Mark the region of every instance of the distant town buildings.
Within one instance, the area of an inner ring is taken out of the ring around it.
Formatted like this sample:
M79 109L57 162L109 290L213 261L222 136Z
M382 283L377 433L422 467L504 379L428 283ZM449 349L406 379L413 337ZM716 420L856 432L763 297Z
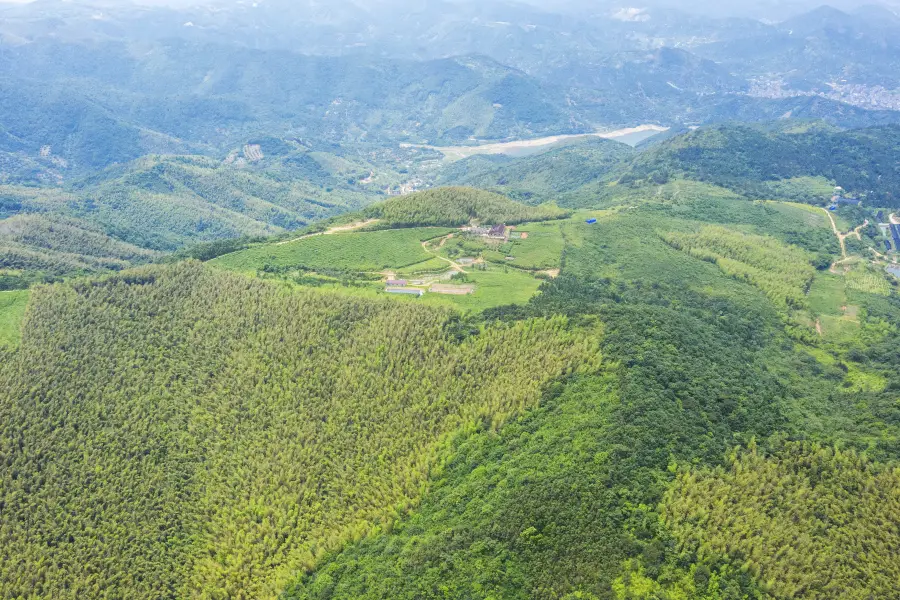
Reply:
M834 82L829 85L829 90L796 90L785 86L785 82L779 78L763 77L752 81L747 95L760 98L777 99L800 97L822 97L867 109L900 110L900 91L887 89L881 86L872 86Z

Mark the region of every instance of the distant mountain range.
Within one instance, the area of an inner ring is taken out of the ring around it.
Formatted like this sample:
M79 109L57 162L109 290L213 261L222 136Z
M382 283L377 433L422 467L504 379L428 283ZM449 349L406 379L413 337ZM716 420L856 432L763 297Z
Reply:
M588 14L503 3L422 2L417 4L279 1L220 3L180 9L42 0L33 4L0 6L0 181L67 181L113 163L127 162L148 154L204 154L218 158L254 137L272 135L340 144L369 143L390 146L406 142L452 145L482 140L521 139L648 123L679 127L735 120L758 121L789 117L822 119L841 127L860 127L900 121L900 84L891 75L900 71L900 19L885 8L866 7L847 13L824 7L774 25L751 19L697 16L662 7L629 11L603 5Z

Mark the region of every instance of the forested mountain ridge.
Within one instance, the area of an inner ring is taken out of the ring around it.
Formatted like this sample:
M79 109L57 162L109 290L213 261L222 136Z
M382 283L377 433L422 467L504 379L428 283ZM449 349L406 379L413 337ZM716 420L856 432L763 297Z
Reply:
M473 213L447 219L424 218L429 206L441 206L427 195L378 202L411 181L421 188L434 185L469 186L495 191L530 205L554 202L563 207L592 207L601 199L608 205L640 204L649 193L661 198L689 194L735 195L758 199L788 199L822 205L832 198L835 185L873 205L896 206L900 182L893 159L898 140L895 125L843 131L821 122L784 121L757 126L735 124L698 128L637 149L609 140L585 140L524 158L476 156L456 162L440 161L440 152L416 148L380 149L371 145L330 146L274 137L252 138L220 159L197 156L148 156L126 164L114 166L62 188L0 186L0 209L3 215L36 215L73 220L112 239L150 251L172 251L198 243L281 234L342 214L382 220L381 228L402 224L459 226L478 216ZM55 262L36 261L34 269L45 275L85 270L84 260ZM509 224L548 218L550 213L527 212L521 207L491 218ZM420 197L425 200L417 215L385 217L382 213L390 207L410 204ZM21 251L42 249L25 247L5 261L6 267L20 269L28 264ZM106 266L123 265L112 252Z
M789 239L836 258L839 251L823 210L779 203L755 203L729 196L721 199L660 201L601 217L598 223L564 222L565 265L559 278L546 283L529 304L489 309L483 318L514 321L536 315L568 314L573 320L594 315L605 325L601 342L609 370L605 374L569 382L536 410L497 433L483 432L458 441L417 512L387 531L328 556L312 573L300 574L288 592L288 598L422 598L491 596L501 598L794 598L867 597L875 586L886 595L897 567L894 534L887 534L880 551L863 560L872 577L856 578L853 563L817 544L869 526L877 491L859 512L849 503L832 504L837 521L821 522L801 545L790 533L750 536L738 551L731 537L747 533L740 519L717 515L726 533L702 527L688 504L670 499L665 490L713 504L708 486L751 486L770 481L790 439L816 440L827 445L839 440L872 454L875 465L849 458L844 477L820 483L818 478L832 455L826 448L805 446L779 486L798 486L792 495L739 496L740 510L758 520L761 501L780 514L814 516L832 495L848 500L870 471L884 473L885 494L895 493L891 472L897 456L896 373L891 364L896 352L898 305L895 290L855 287L853 272L870 272L862 259L843 276L813 269L811 254L778 240ZM712 476L696 465L722 465L730 448L763 445L759 460L734 477ZM859 316L830 320L843 301L860 306ZM690 237L696 251L673 243L676 235ZM803 551L812 571L787 557ZM680 485L706 477L714 480L682 491ZM823 288L846 283L841 299ZM867 415L856 413L861 397L868 398ZM830 582L819 573L841 572ZM703 221L718 222L714 234Z
M732 189L737 192L758 197L772 197L766 183L801 177L823 177L854 193L865 195L871 204L896 207L900 201L900 173L894 160L900 143L900 128L894 125L845 131L816 127L794 131L776 130L743 125L705 127L667 141L639 156L619 181L664 180L677 175L709 182Z
M589 141L551 150L534 156L516 159L504 156L475 156L449 165L438 173L438 182L453 185L464 185L493 190L507 195L514 199L530 204L556 200L559 195L602 178L608 174L612 177L628 163L635 153L628 145L609 140Z
M635 202L671 181L683 180L703 182L727 189L734 194L757 199L788 199L821 204L831 199L836 185L856 197L865 198L870 205L897 207L900 179L894 158L900 142L900 128L894 125L844 130L820 121L786 120L755 124L732 123L663 134L644 143L636 151L623 144L610 141L593 141L580 143L524 158L475 156L449 165L439 173L438 182L454 185L473 185L502 192L527 203L555 201L561 206L589 206L596 201L598 195L616 197L633 193Z
M334 142L412 142L448 145L480 140L518 139L653 123L671 126L700 125L733 120L762 121L783 117L820 118L846 128L900 121L891 81L881 75L897 64L897 20L866 13L840 14L823 25L815 12L777 27L748 19L709 19L670 10L643 9L632 20L613 7L596 8L589 21L561 12L494 1L478 5L442 3L399 9L390 1L376 8L343 1L325 10L311 3L267 2L214 7L134 8L58 3L1 8L5 20L0 32L0 98L6 110L0 123L0 180L38 170L50 180L155 153L216 154L257 135L299 136ZM790 79L798 70L808 73L809 81L785 81L790 91L759 91L760 81ZM850 74L852 81L838 81L834 64ZM861 58L878 57L879 68L868 67ZM792 30L812 30L811 37L792 36ZM836 95L826 90L858 86Z
M37 156L40 148L49 146L74 169L94 168L129 160L163 147L218 151L254 135L290 135L332 142L385 141L452 143L467 140L470 136L491 139L585 132L592 129L565 106L563 91L544 86L532 77L482 56L467 56L422 62L394 59L310 56L284 51L262 51L174 41L159 45L149 54L140 52L140 47L118 42L70 44L49 40L18 46L0 46L0 61L5 73L0 89L7 110L2 123L6 135L0 138L0 150Z

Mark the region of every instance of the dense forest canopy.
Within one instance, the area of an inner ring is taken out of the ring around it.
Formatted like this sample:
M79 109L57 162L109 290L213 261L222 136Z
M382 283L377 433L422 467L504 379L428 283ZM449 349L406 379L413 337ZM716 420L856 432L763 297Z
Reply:
M824 127L800 127L796 132L784 127L771 130L761 127L729 125L699 130L670 140L640 156L619 181L626 182L664 180L679 175L724 186L746 195L765 198L772 196L772 188L765 183L802 177L821 176L850 192L864 195L873 205L900 207L900 172L894 158L900 146L900 127L891 126L845 131Z
M315 291L297 292L186 263L168 268L149 268L102 280L35 290L19 348L0 363L2 431L0 446L4 475L1 485L2 597L109 598L133 595L144 597L274 597L295 570L312 567L322 554L395 518L416 498L446 436L478 426L498 427L509 414L535 404L545 383L570 372L597 369L597 342L561 317L490 326L457 340L449 333L454 316L446 310L387 302L362 301Z
M0 600L878 600L898 597L900 556L900 16L885 6L810 9L811 0L776 3L651 2L627 9L612 2L219 1L146 3L69 1L0 3Z
M553 206L527 206L513 201L502 195L468 187L446 187L395 198L374 205L363 211L366 217L379 220L381 226L399 227L424 225L431 226L460 226L474 222L485 225L502 224L515 224L531 221L542 221L566 216L565 212Z

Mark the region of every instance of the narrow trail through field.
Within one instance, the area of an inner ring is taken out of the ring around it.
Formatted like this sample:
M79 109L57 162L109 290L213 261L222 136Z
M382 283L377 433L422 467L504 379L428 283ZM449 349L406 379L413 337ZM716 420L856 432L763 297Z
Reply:
M839 266L849 262L855 257L848 256L844 258L833 263L829 269L829 272L833 274L838 274L836 275L842 274L838 269ZM848 272L845 268L844 273Z
M845 234L841 233L831 212L826 209L822 208L828 217L831 223L832 229L840 244L841 249L842 259L834 263L831 267L830 271L837 274L836 267L840 264L845 262L850 258L847 251L845 239L851 236L855 236L858 240L862 241L861 231L870 224L868 219L861 225L853 230ZM891 214L891 220L895 216Z
M452 260L439 255L438 253L432 250L429 242L425 240L422 244L423 249L428 253L441 260L448 263L451 267L454 270L461 273L467 273L462 267L462 266ZM448 235L450 236L444 236L437 247L442 247L453 234Z
M832 228L835 235L838 239L840 244L842 256L843 260L847 258L847 254L845 240L844 236L840 232L836 224L836 222L831 212L823 208L822 210L826 213L831 223Z
M318 236L325 235L329 235L356 230L378 222L378 219L369 219L369 220L357 222L349 224L332 227L325 231L309 234L277 243L276 245L283 245Z

